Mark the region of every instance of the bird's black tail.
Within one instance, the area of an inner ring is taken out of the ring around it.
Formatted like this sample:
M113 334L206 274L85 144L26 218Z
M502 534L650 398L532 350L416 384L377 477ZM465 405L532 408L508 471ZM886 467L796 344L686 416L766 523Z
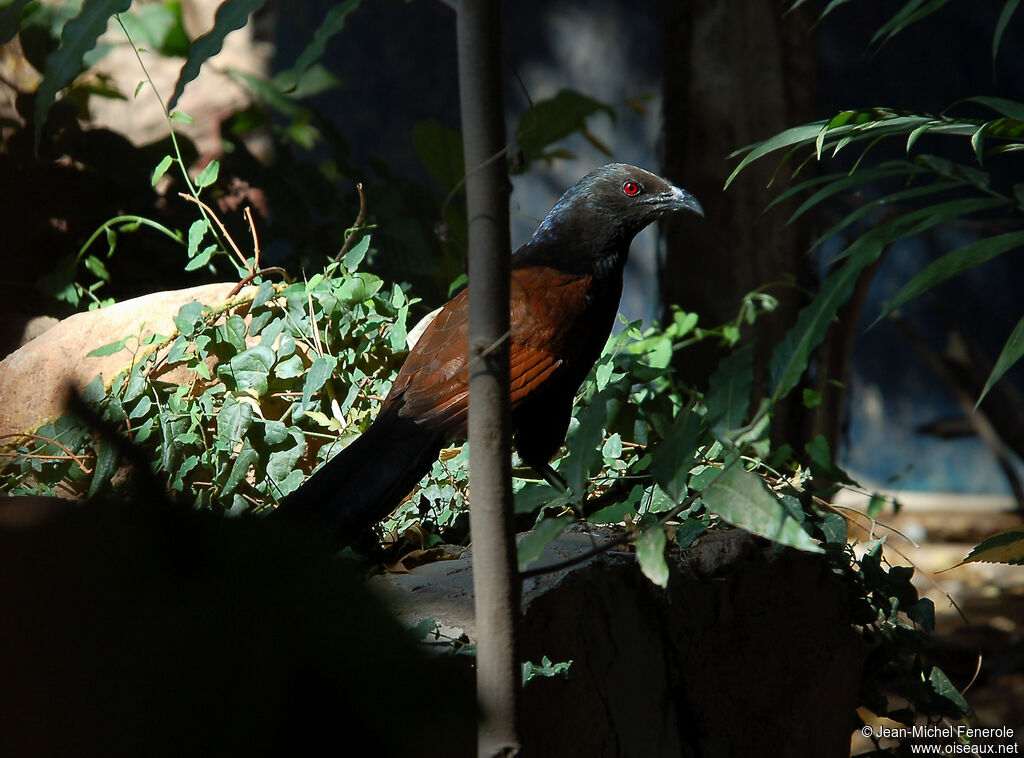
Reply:
M400 403L395 403L379 416L363 434L313 474L300 488L283 499L274 515L300 522L309 522L332 530L340 543L347 544L388 515L430 469L443 444L443 435L399 415Z

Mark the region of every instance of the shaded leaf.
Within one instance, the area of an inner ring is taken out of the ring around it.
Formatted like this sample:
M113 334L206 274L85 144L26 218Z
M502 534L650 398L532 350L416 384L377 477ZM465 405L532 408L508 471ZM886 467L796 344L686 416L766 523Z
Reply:
M731 524L779 543L810 552L822 552L822 548L810 537L773 494L768 491L760 477L744 469L741 465L732 464L702 492L702 498L707 508Z
M992 387L1024 354L1024 317L1017 324L1004 346L998 359L980 395L975 407L979 405Z
M992 48L992 61L994 66L1005 29L1016 10L1020 0L1006 0L999 17L993 37Z
M937 667L933 667L929 675L928 681L934 693L940 698L948 702L952 708L952 712L946 714L959 719L970 712L970 708L961 694L942 670Z
M1024 232L1018 231L986 238L945 254L917 274L903 287L875 320L872 326L893 311L936 286L1005 252L1024 244Z
M452 191L465 175L462 137L459 132L436 120L431 119L417 122L412 129L413 146L420 161L438 187L447 192Z
M563 89L553 97L539 102L525 112L519 120L516 132L518 142L527 163L540 159L545 158L545 148L577 132L585 131L587 118L599 112L606 112L614 121L616 113L613 107L582 94L574 90Z
M710 377L706 399L707 411L706 422L716 433L739 427L745 420L750 404L750 393L753 382L753 342L732 352L721 360L715 373Z
M4 2L0 3L0 44L4 44L13 38L18 32L19 25L23 10L30 0L7 0Z
M865 267L875 261L881 254L884 244L866 234L851 246L851 254L843 266L826 277L813 301L801 310L796 323L774 349L769 366L772 400L776 402L782 399L795 387L807 366L812 352L821 342L837 311L850 297L857 278Z
M348 0L331 7L314 33L313 38L300 55L291 69L279 73L275 78L277 84L285 90L294 90L305 73L318 61L322 59L328 42L331 38L341 32L344 27L347 16L359 6L360 0Z
M703 428L702 418L688 407L678 414L663 442L653 451L648 469L653 478L677 504L687 493L687 483Z
M518 566L520 571L524 570L541 557L546 546L561 534L564 529L574 520L569 515L557 518L543 520L534 529L519 540L518 547Z
M34 112L35 128L34 145L38 148L43 126L59 91L72 82L82 69L85 56L94 47L99 36L106 30L109 20L114 14L125 11L131 6L131 0L91 0L83 4L81 11L63 26L59 47L47 56L43 78L35 95Z
M107 439L101 439L87 496L91 498L98 494L109 481L117 470L119 462L119 456L116 445Z
M226 0L217 9L214 21L214 28L194 41L190 48L188 57L182 68L173 93L168 104L168 110L173 110L187 85L198 76L202 64L220 52L225 38L231 32L241 28L246 24L249 16L264 5L267 0ZM131 4L129 0L124 5Z

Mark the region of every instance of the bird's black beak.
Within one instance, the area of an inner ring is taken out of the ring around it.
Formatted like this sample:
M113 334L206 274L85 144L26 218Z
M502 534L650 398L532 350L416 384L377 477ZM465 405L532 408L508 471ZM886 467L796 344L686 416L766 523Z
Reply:
M703 207L696 197L687 191L673 185L670 185L669 189L655 196L656 203L664 212L673 211L690 211L702 217L705 215Z

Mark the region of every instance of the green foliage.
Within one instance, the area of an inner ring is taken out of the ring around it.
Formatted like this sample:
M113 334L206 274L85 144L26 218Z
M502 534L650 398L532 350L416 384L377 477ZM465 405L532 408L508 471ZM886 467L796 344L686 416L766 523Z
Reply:
M104 418L121 427L128 438L152 452L153 469L165 477L174 491L187 489L199 506L236 513L265 507L296 488L304 480L302 458L306 469L337 449L332 424L345 430L340 442L350 440L369 422L376 399L386 394L396 362L389 335L400 326L403 332L410 302L399 287L386 288L368 273L353 273L334 263L324 274L304 283L276 287L259 280L249 294L232 303L209 307L196 302L183 306L175 320L179 334L166 338L160 348L140 358L143 345L127 337L93 352L111 355L118 349L134 352L133 368L115 378L106 390L94 388L95 401ZM55 493L57 486L92 495L108 484L117 467L109 450L93 442L87 432L66 419L56 427L39 430L40 439L20 447L4 471L4 491ZM59 442L81 460L95 461L89 481L56 447ZM179 385L165 382L162 375L171 369L185 372L190 378Z
M36 94L35 107L35 141L38 146L44 122L58 92L70 83L81 71L85 61L86 54L93 49L99 36L106 30L110 17L129 8L132 0L93 0L83 4L80 12L63 26L59 47L47 57L42 81Z
M779 400L793 388L808 355L820 343L837 311L849 298L860 273L882 255L889 245L943 224L981 212L1003 211L1016 221L1023 194L1015 187L1012 197L992 187L988 173L929 153L908 157L920 137L926 133L939 136L968 138L979 164L986 158L994 160L1003 154L1024 149L1024 105L1003 99L978 97L969 101L998 113L998 118L982 119L903 113L887 109L844 111L829 120L796 127L736 153L744 155L726 184L752 162L777 150L787 150L787 160L804 148L812 159L832 157L852 145L866 143L852 170L807 180L781 194L769 207L798 193L815 190L790 218L791 222L835 195L898 178L926 184L883 194L846 215L823 234L818 243L883 210L883 220L858 237L834 259L845 262L828 276L813 301L801 311L797 325L776 349L771 363L772 396ZM957 250L950 251L913 277L877 317L881 318L955 276L1024 244L1024 232L1012 231L984 237ZM908 159L883 162L875 167L862 167L872 146L884 138L905 138ZM908 201L951 191L959 196L914 208L903 204ZM1009 342L1003 352L1006 360L1003 371L1018 357ZM993 371L985 391L999 378Z
M225 0L218 8L215 16L213 28L193 42L189 48L188 55L168 104L168 110L173 110L186 86L198 76L201 67L207 60L220 52L225 38L231 32L243 27L247 22L250 15L264 5L267 0Z
M571 660L563 662L552 663L547 656L543 656L540 665L535 664L530 661L526 661L522 663L522 684L525 686L532 680L538 677L550 678L557 676L568 678L573 661Z

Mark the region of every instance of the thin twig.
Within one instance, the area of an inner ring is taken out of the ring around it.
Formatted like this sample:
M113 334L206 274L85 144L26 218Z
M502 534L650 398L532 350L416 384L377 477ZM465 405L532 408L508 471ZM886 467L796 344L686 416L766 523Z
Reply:
M0 435L0 439L16 437L26 437L45 441L58 447L65 452L70 459L74 460L81 470L87 474L92 472L82 463L80 458L68 448L57 440L47 437L30 433L19 433L15 434L8 434Z
M349 251L353 243L359 234L359 232L364 225L367 207L366 199L362 183L359 181L356 185L360 200L360 206L358 214L354 224L350 229L341 248L332 261L336 263L342 259Z
M209 214L219 227L222 233L232 249L239 259L243 269L253 272L255 268L250 266L233 239L228 232L223 223L211 208L197 197L184 193L178 193L180 197L188 201L196 203Z
M258 270L260 266L261 251L255 224L253 218L251 206L246 205L243 210L243 214L248 223L252 238L252 243L254 255L253 270Z

